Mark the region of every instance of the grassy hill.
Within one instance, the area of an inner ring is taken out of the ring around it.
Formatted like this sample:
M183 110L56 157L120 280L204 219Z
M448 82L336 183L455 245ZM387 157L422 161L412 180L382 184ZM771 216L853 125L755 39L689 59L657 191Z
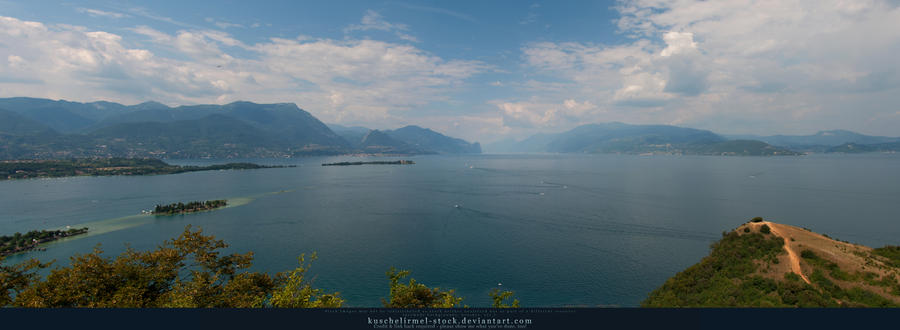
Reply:
M751 221L724 235L720 241L712 245L710 254L698 263L677 274L651 293L643 303L642 307L900 307L900 247L890 246L876 249L837 240L797 227L764 221Z

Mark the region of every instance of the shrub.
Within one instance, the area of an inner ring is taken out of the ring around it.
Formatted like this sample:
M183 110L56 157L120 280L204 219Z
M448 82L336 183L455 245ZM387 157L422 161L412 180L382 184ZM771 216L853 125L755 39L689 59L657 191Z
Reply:
M764 234L769 234L771 231L769 226L765 224L760 227L760 232Z
M494 288L489 294L492 300L492 307L497 308L519 308L519 303L518 299L513 298L514 292L510 291L503 291L501 292L499 288ZM512 298L512 302L508 304L505 301Z
M394 308L448 308L459 307L463 298L457 297L454 290L442 291L438 288L430 288L418 282L414 279L410 278L407 285L399 281L410 276L410 272L406 270L397 270L393 267L386 273L390 281L390 295L389 300L382 299L383 307Z
M801 277L795 273L791 272L787 272L784 276L785 279L790 281L799 282L801 279Z
M895 267L900 267L900 246L894 246L888 245L883 247L874 249L873 254L889 259L889 264Z
M818 259L818 257L815 253L810 250L802 250L801 253L801 257L805 259L810 259L814 260Z
M749 233L751 231L749 227L745 227L743 231L746 233Z
M751 222L756 223L758 223L763 221L765 220L761 217L755 217L751 219Z

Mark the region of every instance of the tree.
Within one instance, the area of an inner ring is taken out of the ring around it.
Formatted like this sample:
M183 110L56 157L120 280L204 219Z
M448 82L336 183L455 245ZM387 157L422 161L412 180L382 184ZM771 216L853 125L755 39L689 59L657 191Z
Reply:
M0 256L0 307L10 305L13 301L12 294L18 295L24 290L40 279L40 277L36 272L37 270L48 267L51 263L42 263L34 259L31 259L11 266L3 265L4 256Z
M316 289L312 288L311 283L305 279L305 275L310 266L311 262L318 258L314 252L310 257L309 264L305 260L304 254L298 258L300 266L288 273L281 273L275 281L279 284L273 293L270 302L271 307L286 308L334 308L341 307L344 301L339 298L339 293L329 294L323 294L321 289Z
M103 256L103 252L98 246L92 253L72 256L70 266L53 269L44 281L28 271L46 266L34 262L0 270L0 288L4 289L0 306L11 305L22 307L216 307L338 307L344 302L335 294L325 294L302 279L309 266L301 257L301 266L290 273L282 273L273 278L266 273L248 272L253 258L253 253L222 255L220 251L228 245L210 235L203 235L202 230L192 231L188 225L181 236L165 243L154 251L140 252L129 249L114 259ZM17 292L14 302L9 297L10 290Z
M507 304L503 302L512 297L515 292L509 291L503 291L501 292L499 288L494 288L489 294L492 299L492 307L497 308L519 308L519 299L513 299L512 304Z
M430 288L410 278L408 284L401 284L400 280L410 275L410 272L406 270L399 271L393 267L386 273L390 281L390 300L381 299L384 307L397 308L448 308L459 307L463 299L455 296L455 290L442 291L438 288Z

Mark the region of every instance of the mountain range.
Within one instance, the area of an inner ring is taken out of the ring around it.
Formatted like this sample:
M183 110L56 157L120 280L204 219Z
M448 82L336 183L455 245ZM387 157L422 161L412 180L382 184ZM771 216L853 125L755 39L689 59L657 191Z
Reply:
M222 158L290 157L312 155L361 154L397 155L481 153L482 145L444 135L427 128L408 126L392 130L380 130L357 126L327 125L292 103L264 104L237 102L224 105L198 105L171 107L155 101L129 106L105 101L85 103L18 97L0 99L0 159L33 159L95 157ZM505 140L493 143L485 148L492 152L596 153L759 156L792 155L814 152L835 153L900 152L900 138L865 135L843 130L822 131L812 135L721 135L705 130L665 125L634 125L612 122L583 125L562 133L534 135L523 140Z
M848 152L895 151L900 150L897 146L900 141L900 137L869 136L846 130L824 130L811 135L776 135L770 136L748 135L726 135L731 139L749 139L762 141L777 146L791 149L796 151L817 152Z
M486 149L490 152L535 152L558 153L596 153L734 155L761 156L772 155L796 155L809 152L840 152L844 153L900 151L900 138L870 136L843 130L823 131L814 135L802 136L779 135L775 136L735 135L721 135L705 130L665 125L633 125L616 122L582 125L571 130L554 134L537 134L522 140L503 140L487 145Z
M429 129L413 126L371 134L366 130L367 139L345 139L312 115L291 103L259 104L248 102L236 102L224 105L199 105L172 107L156 102L147 102L130 106L109 102L84 103L20 97L0 99L0 159L61 158L86 157L229 158L278 157L363 153L398 154L479 153L481 146L440 134Z
M523 152L576 153L614 153L637 154L685 154L708 155L741 155L754 156L777 155L795 155L799 153L783 148L779 148L757 140L730 140L709 131L665 125L632 125L616 122L608 123L583 125L568 131L556 134L539 134L517 142L507 141L491 145L491 151Z

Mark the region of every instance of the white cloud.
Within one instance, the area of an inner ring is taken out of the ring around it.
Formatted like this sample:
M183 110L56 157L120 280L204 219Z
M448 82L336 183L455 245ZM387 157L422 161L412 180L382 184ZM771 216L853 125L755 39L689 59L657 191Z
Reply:
M221 29L238 28L244 28L245 26L241 24L228 22L223 20L219 20L209 17L208 17L204 19L206 22L211 23ZM257 27L260 25L257 23L253 23L255 24L250 27Z
M526 129L557 128L566 127L567 125L580 124L585 123L580 120L587 115L603 113L605 111L588 101L579 102L574 99L567 99L562 102L553 104L549 103L542 103L536 100L513 102L494 101L492 102L500 111L500 116L505 127L521 128Z
M119 19L120 18L130 17L130 16L122 13L86 8L77 8L77 11L83 13L87 14L93 17L106 17Z
M0 16L0 43L8 47L0 47L0 75L8 77L0 82L0 96L32 96L87 101L102 99L131 103L153 99L172 104L221 103L242 100L261 102L294 102L326 121L352 120L386 124L401 115L434 101L446 100L448 92L461 85L464 80L484 70L485 66L480 62L443 59L412 46L371 40L277 39L248 45L221 31L188 29L168 34L143 25L130 29L137 37L126 38L120 35L73 26L49 25ZM10 83L27 79L45 81L41 84ZM165 49L161 53L150 49Z
M393 32L399 39L415 42L419 42L419 40L413 36L407 33L409 29L407 25L398 23L392 23L385 20L381 14L373 10L367 10L360 23L351 25L344 29L345 33L349 33L355 31L361 31L376 30L388 32Z
M663 39L667 45L666 48L661 51L660 56L667 57L674 55L686 53L691 53L697 51L697 44L693 39L693 33L687 32L680 32L670 31L663 34Z
M634 0L620 2L615 9L622 15L616 22L621 33L632 38L625 43L609 45L547 42L528 44L522 49L525 63L539 76L530 86L547 86L538 97L521 102L553 104L572 97L588 100L611 111L600 116L588 113L582 121L605 121L613 116L627 122L675 123L702 126L722 131L754 131L760 133L809 132L826 127L841 127L868 132L897 135L898 131L886 132L863 119L895 112L887 104L900 104L900 62L895 59L900 50L900 11L896 2L873 0L773 1L765 0L713 1L691 1ZM798 123L787 123L786 118L803 119ZM900 120L891 117L894 125L900 125ZM866 115L846 115L858 111Z

